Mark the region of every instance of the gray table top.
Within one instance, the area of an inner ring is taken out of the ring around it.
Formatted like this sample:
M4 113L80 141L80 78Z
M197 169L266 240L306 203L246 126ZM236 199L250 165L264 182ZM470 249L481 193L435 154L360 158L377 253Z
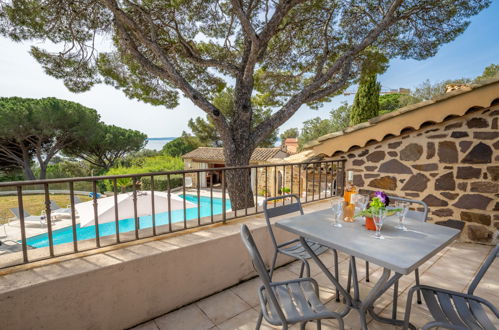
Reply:
M386 218L383 224L381 232L385 239L381 240L373 238L375 232L366 230L360 220L353 223L342 222L343 228L332 227L332 213L331 209L327 209L294 217L276 222L276 226L280 228L334 249L370 262L404 275L410 273L456 239L460 232L460 230L407 218L405 222L408 231L402 231L394 228L398 221L398 217L394 216Z

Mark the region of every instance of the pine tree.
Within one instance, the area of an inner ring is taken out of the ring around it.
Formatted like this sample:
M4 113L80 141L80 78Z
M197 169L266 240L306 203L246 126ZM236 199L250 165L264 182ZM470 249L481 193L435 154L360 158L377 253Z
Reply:
M374 117L378 116L380 107L379 102L379 95L381 88L380 84L376 81L376 74L373 74L361 77L361 79L358 90L356 94L350 115L350 126L364 122Z

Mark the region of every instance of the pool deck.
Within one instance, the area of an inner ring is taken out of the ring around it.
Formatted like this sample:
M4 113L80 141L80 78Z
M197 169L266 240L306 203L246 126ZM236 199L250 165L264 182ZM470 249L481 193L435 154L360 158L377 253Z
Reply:
M133 330L174 330L179 329L202 330L220 330L231 329L246 330L255 329L259 308L257 289L261 284L257 277L206 298L134 327ZM421 283L458 291L464 293L491 249L491 246L455 242L420 267ZM476 290L475 294L492 302L495 306L499 306L499 261L495 261ZM329 309L334 310L341 308L341 304L336 302L334 287L316 265L311 263L311 276L317 280L320 286L320 297ZM364 262L357 262L361 297L365 297L367 293L375 284L381 273L381 268L371 263L370 270L370 282L365 282L365 273ZM399 288L398 318L403 318L409 288L416 284L413 273L401 278ZM425 304L419 305L414 300L410 321L418 328L432 320ZM274 279L279 281L299 278L300 265L297 261L276 269ZM375 310L383 316L391 317L393 289L390 289L375 302ZM345 329L360 329L358 313L353 310L345 318ZM346 282L348 258L345 254L340 254L340 280L343 286ZM398 329L402 328L380 323L368 317L368 329ZM332 320L323 320L322 329L338 329L337 321ZM332 271L332 254L326 253L320 257ZM272 326L264 321L261 330L281 328ZM308 323L305 329L317 329L314 323ZM499 328L499 320L491 317L495 322L495 326ZM299 325L294 325L289 329L299 329Z

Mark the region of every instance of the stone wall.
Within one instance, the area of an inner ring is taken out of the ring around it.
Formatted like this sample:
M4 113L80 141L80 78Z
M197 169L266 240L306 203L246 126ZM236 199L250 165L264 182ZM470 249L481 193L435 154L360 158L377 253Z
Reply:
M429 221L440 224L463 228L461 240L492 244L498 240L499 224L499 131L498 127L499 113L499 105L495 105L490 108L477 110L460 117L414 131L339 155L333 159L342 158L347 159L346 169L355 171L354 184L365 191L383 190L389 194L426 201L430 208Z

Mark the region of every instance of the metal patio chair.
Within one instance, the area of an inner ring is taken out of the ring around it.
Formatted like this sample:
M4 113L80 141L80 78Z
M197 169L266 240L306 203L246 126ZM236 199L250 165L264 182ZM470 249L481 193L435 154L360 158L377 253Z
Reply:
M300 200L298 196L294 194L288 194L275 197L267 198L263 203L263 208L268 230L274 247L274 254L270 270L270 277L271 279L276 264L277 258L279 253L301 260L302 264L300 272L300 277L302 277L305 269L307 277L310 277L310 267L307 259L311 258L307 251L302 246L298 239L293 240L278 244L273 231L270 219L274 217L291 214L298 212L302 215L304 214ZM307 240L307 242L316 255L320 255L329 249L328 248L312 241ZM338 272L338 260L337 251L333 250L335 265L335 272ZM289 204L282 205L280 200L289 198L291 199ZM268 207L268 203L273 201L278 200L275 206L270 208Z
M497 329L489 318L484 307L488 307L499 321L499 312L495 306L486 300L474 295L474 291L493 262L499 255L499 243L491 252L486 259L479 271L470 285L466 294L462 293L424 285L414 286L409 290L404 323L404 329L408 329L413 295L415 291L422 292L425 302L434 320L426 324L421 328L424 330L439 327L447 329Z
M247 226L243 225L241 228L241 238L252 259L253 265L259 276L263 284L258 291L261 311L257 321L256 330L260 328L263 318L272 325L282 326L282 329L288 329L288 325L299 323L304 330L307 322L313 321L317 321L317 329L321 329L321 319L337 319L339 324L339 329L344 329L344 323L342 317L337 313L328 310L322 303L319 298L319 287L317 282L311 278L302 278L279 282L272 282L264 263L251 234Z

